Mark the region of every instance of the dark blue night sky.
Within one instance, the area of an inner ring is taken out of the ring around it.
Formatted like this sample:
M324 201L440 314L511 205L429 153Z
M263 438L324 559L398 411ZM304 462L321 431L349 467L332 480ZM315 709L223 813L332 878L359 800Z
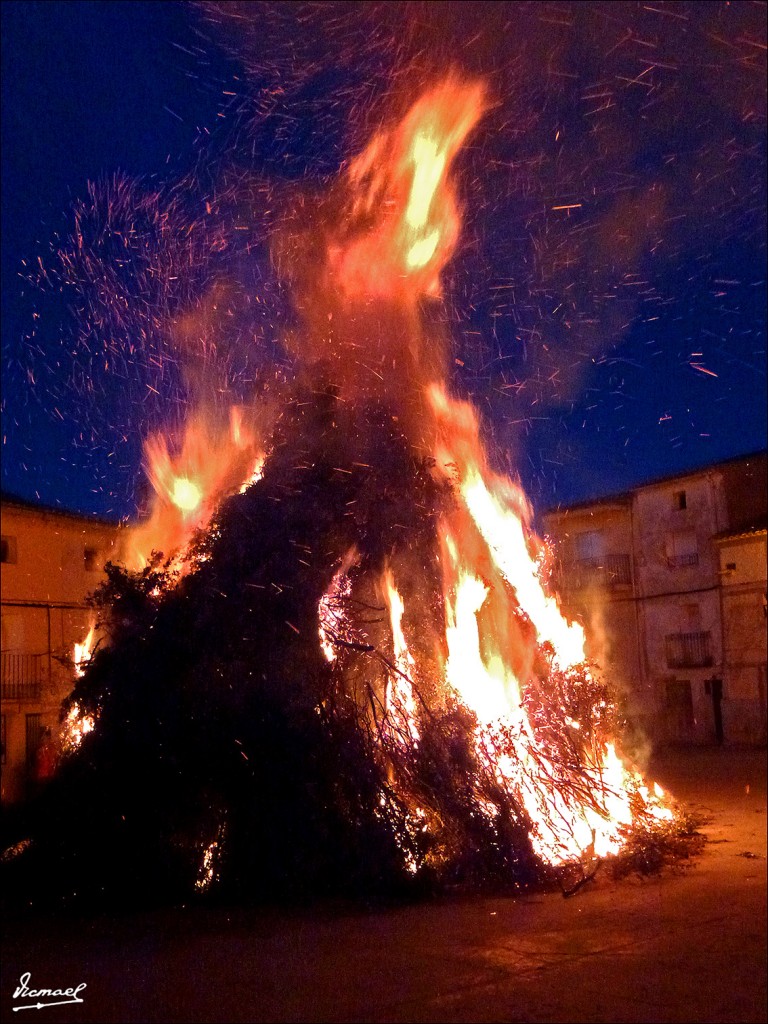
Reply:
M469 3L299 4L45 3L2 4L3 144L3 490L46 503L114 517L133 514L141 484L141 444L148 431L183 416L189 383L180 369L166 327L199 306L214 280L228 279L247 300L222 335L219 366L199 362L211 388L245 396L259 364L281 361L281 334L290 320L290 299L271 267L268 238L301 190L322 191L342 163L395 107L448 64L484 78L496 102L458 166L466 212L463 245L449 271L446 308L455 344L457 389L471 392L483 410L498 458L520 476L539 508L604 494L658 476L766 447L766 438L766 5L746 3Z

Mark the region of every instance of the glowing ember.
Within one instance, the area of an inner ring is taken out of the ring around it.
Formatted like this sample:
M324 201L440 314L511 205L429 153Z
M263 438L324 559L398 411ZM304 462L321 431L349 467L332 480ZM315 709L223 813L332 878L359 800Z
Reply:
M345 557L341 566L334 576L330 585L320 601L318 609L320 643L326 659L330 662L334 662L338 655L339 643L347 633L348 629L344 605L351 592L351 581L347 573L357 558L357 550L352 547Z
M195 886L197 892L204 892L208 890L216 879L218 865L221 855L222 847L226 833L226 826L224 822L217 830L216 838L203 848L203 856Z
M72 703L61 726L61 741L63 753L71 753L79 748L85 736L95 728L95 722L92 716L85 714L78 703Z

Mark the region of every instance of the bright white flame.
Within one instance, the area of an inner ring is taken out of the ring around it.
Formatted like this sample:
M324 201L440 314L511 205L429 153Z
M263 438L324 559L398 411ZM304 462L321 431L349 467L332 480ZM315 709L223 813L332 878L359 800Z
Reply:
M73 659L76 678L82 678L85 671L85 667L91 660L95 635L95 624L92 624L86 637L83 643L75 643L74 648Z
M427 265L432 258L437 248L440 238L440 232L436 229L426 237L417 241L412 245L407 254L406 259L407 266L411 269L416 269Z
M202 493L199 487L192 481L185 477L177 477L174 481L171 495L171 499L178 508L185 512L191 512L198 508L202 500Z
M393 572L388 568L385 572L383 581L385 596L388 605L393 639L394 659L396 671L390 673L387 686L386 703L387 710L397 723L402 733L409 737L412 743L418 741L419 733L416 718L416 702L414 697L412 681L416 670L415 662L408 647L402 627L402 619L404 611L404 603L394 584Z
M518 683L498 653L491 653L486 662L481 655L479 623L477 617L488 595L488 588L482 581L466 573L462 573L455 588L454 601L446 601L446 638L448 649L446 676L448 683L484 724L509 716L510 708L520 704Z
M446 152L439 152L440 144L435 138L419 133L414 140L411 152L411 161L414 167L412 184L405 216L408 225L415 231L422 229L428 222L432 203L446 167Z
M555 598L545 593L538 572L538 564L531 559L521 517L514 511L505 507L501 500L491 492L475 467L470 467L461 485L461 492L469 512L487 544L494 562L504 578L514 587L520 606L530 619L537 631L539 643L547 642L553 645L555 662L558 667L566 669L584 661L585 634L579 623L568 623L563 617Z

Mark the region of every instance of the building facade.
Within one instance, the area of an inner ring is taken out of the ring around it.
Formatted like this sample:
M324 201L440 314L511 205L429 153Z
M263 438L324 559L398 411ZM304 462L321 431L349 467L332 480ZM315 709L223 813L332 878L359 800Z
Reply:
M629 721L644 736L658 743L765 742L766 636L764 610L766 587L765 534L766 504L766 454L762 453L643 485L623 495L548 512L543 519L556 548L556 584L566 614L583 620L588 633L588 651L619 689Z
M766 593L766 563L768 556L765 527L751 530L727 532L715 538L719 559L721 614L723 637L723 688L728 697L723 706L724 717L723 728L725 735L737 739L766 741L767 710L766 705L766 619L768 600Z
M23 798L34 783L37 751L46 728L57 736L61 703L72 689L74 678L73 645L84 641L94 617L85 600L104 578L103 566L117 551L118 525L34 505L17 498L3 496L0 506L2 529L2 570L0 574L2 703L2 801L9 802Z

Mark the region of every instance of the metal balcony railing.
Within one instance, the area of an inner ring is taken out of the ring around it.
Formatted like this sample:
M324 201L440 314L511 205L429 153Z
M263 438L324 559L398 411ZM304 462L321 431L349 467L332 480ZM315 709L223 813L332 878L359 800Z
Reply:
M631 583L631 563L629 554L608 554L602 556L584 559L577 559L562 563L559 574L561 585L566 589L576 589L594 586L610 588Z
M694 632L692 633L679 633L665 635L667 664L669 668L684 668L707 667L713 665L713 658L711 650L711 632Z
M41 695L41 685L43 674L43 663L44 655L2 651L0 655L0 671L1 693L3 700L39 700Z
M669 567L674 568L689 566L698 565L699 561L699 557L698 552L688 552L688 553L672 555L668 556L667 560Z

